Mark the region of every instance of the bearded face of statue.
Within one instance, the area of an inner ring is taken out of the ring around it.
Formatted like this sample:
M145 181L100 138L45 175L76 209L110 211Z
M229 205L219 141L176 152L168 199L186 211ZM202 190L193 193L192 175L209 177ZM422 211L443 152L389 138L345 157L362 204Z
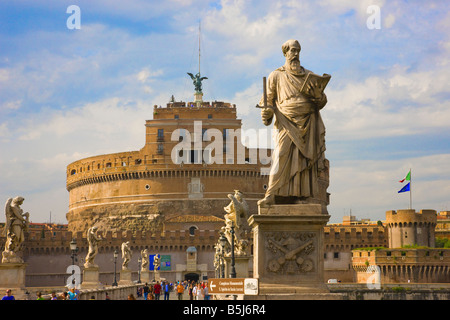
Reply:
M299 55L301 48L299 43L295 40L289 40L284 44L282 48L284 54L286 58L286 67L295 72L297 72L301 70L300 60L299 59Z

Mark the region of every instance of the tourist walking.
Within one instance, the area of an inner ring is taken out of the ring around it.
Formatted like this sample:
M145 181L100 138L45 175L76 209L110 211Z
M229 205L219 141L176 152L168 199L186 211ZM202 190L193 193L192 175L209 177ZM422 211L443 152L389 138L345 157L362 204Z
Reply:
M178 282L177 288L178 300L182 300L183 294L185 289L182 283L180 282Z
M12 294L12 293L11 289L7 289L6 292L5 296L1 299L4 300L15 300L15 298Z
M147 283L145 283L143 290L144 300L148 300L148 294L150 290L150 289Z
M157 282L154 286L154 290L155 300L160 300L161 286L158 280Z
M77 300L77 295L78 297L77 293L76 293L74 288L71 288L68 293L68 297L69 299L67 300Z
M196 296L196 300L203 300L203 288L201 284L199 284L197 285Z
M164 284L164 300L169 300L170 289L170 285L168 281L167 280Z
M190 299L191 300L193 300L194 292L193 294L194 287L193 283L190 283L188 289L190 291L188 291Z

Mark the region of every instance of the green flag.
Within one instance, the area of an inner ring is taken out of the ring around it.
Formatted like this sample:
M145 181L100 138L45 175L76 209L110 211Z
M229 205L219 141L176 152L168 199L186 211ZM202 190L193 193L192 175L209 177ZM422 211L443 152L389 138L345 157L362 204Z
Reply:
M405 181L410 181L411 179L411 169L407 174L405 178L399 181L401 183L403 183Z

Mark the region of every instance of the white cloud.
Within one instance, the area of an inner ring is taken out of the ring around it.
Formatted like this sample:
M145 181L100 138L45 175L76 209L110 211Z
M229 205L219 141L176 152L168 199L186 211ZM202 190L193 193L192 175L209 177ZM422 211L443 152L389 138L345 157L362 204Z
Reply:
M9 71L7 69L3 68L4 69L0 69L0 82L6 82L9 78Z
M298 38L302 44L302 64L332 73L333 79L326 91L329 102L322 113L327 129L327 141L336 141L433 133L437 131L447 137L450 118L449 96L450 46L448 34L449 14L439 14L440 19L428 19L438 15L429 3L417 6L403 2L335 0L311 1L222 1L216 4L203 1L179 0L162 2L137 0L126 1L81 1L82 30L69 33L65 30L30 30L14 37L1 55L0 82L1 117L0 130L1 195L24 192L29 195L27 204L34 206L47 217L50 207L44 202L50 198L62 203L59 208L65 208L68 196L65 190L65 168L69 162L92 155L140 149L144 144L146 120L152 118L153 104L164 105L173 94L177 100L192 99L193 87L185 72L196 70L197 22L201 20L205 46L202 50L202 73L210 78L204 85L205 100L211 97L235 103L245 129L265 129L261 122L259 109L254 108L261 95L262 77L284 63L280 45L289 38ZM394 161L332 161L331 179L332 211L354 206L354 214L384 215L384 211L407 205L396 193L398 175L411 166L418 180L415 191L423 200L419 207L439 206L448 196L448 172L439 178L435 171L439 172L449 159L444 146L440 147L440 155ZM366 29L367 7L374 4L381 7L382 29L373 31ZM88 11L109 19L88 20L84 13ZM55 1L44 5L51 9L60 10ZM193 50L195 63L187 63ZM12 49L17 47L20 53L17 57ZM36 5L34 1L28 1L27 5ZM65 209L60 209L58 214L65 214Z
M412 170L412 207L418 211L422 209L432 209L440 211L445 210L449 204L450 185L448 182L450 178L450 168L448 164L450 160L450 154L439 154L427 156L397 160L384 160L348 161L335 168L331 162L331 169L330 186L328 190L331 194L331 203L329 207L329 212L335 222L339 222L342 215L349 214L349 210L352 209L352 214L362 218L370 218L378 220L384 220L385 211L403 209L408 209L410 200L409 192L398 193L404 184L399 183L410 169Z

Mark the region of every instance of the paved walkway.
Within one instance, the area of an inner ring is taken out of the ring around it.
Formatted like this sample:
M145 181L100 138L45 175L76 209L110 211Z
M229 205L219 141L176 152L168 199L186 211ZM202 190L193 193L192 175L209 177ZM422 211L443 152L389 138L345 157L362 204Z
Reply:
M178 300L178 295L176 291L172 291L169 295L169 300ZM188 292L190 290L186 289L185 290L183 294L183 300L190 300L190 298ZM164 294L161 294L160 299L160 300L164 300ZM143 295L142 297L138 297L137 300L144 300L144 299Z

